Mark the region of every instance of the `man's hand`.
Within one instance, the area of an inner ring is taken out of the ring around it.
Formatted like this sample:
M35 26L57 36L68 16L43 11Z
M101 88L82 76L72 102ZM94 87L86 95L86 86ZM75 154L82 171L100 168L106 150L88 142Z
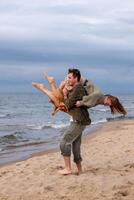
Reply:
M77 101L76 103L76 107L80 107L81 106L80 101Z

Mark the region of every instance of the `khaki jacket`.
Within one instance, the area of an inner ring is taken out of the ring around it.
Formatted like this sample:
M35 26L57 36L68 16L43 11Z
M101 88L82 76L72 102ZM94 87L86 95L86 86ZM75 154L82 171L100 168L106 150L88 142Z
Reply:
M85 106L89 108L90 108L103 103L104 94L101 91L98 87L94 86L90 80L88 80L82 79L82 84L83 84L87 94L86 96L83 96L82 101L81 99L80 104Z

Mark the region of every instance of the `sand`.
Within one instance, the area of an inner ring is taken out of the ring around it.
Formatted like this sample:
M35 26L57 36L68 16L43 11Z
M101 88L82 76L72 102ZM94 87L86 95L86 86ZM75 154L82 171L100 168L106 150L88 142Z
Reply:
M0 200L73 200L134 200L134 120L122 120L124 121L108 122L94 134L94 137L86 137L82 144L83 170L83 174L79 175L75 175L76 169L74 162L72 165L73 175L63 176L58 173L58 169L63 165L63 161L60 152L49 153L33 157L27 160L8 165L0 168Z

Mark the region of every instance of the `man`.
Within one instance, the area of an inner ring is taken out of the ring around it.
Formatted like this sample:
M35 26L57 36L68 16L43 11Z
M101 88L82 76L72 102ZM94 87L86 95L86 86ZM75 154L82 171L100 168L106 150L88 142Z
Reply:
M58 111L59 110L66 112L72 116L73 120L70 125L70 127L66 130L60 143L61 152L63 156L65 165L64 169L59 171L61 174L66 175L71 174L71 163L70 159L71 153L71 145L73 152L74 156L74 160L76 164L78 171L79 175L82 171L81 162L80 148L81 142L81 137L82 133L85 128L85 126L90 124L91 122L87 109L95 106L101 104L109 106L113 114L117 112L123 114L125 116L126 112L124 108L118 99L118 98L111 95L103 95L99 89L91 83L91 81L82 79L79 70L75 69L69 69L67 80L68 84L66 88L65 86L64 88L65 82L62 83L59 88L56 88L53 77L46 76L47 79L51 87L51 91L47 90L42 84L33 83L31 84L39 90L48 95L51 101L55 106L55 108L54 113ZM63 94L64 98L60 98Z
M68 83L72 88L72 90L68 92L65 87L63 90L63 97L64 97L63 101L68 109L69 114L72 116L72 122L71 122L69 127L65 132L61 140L60 145L61 153L63 156L65 166L66 167L58 172L63 175L68 175L72 173L71 166L71 146L72 148L73 155L74 157L74 161L76 164L78 171L79 175L82 171L81 161L82 161L80 149L81 143L81 139L82 133L86 126L90 124L91 122L87 108L84 106L76 107L76 102L82 100L82 97L86 95L86 92L83 85L80 82L81 75L79 70L77 69L69 69L67 79Z

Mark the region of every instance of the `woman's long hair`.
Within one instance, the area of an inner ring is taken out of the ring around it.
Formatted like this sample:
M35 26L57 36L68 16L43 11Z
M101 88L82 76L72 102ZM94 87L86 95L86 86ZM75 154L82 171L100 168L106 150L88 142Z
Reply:
M107 96L111 101L111 107L110 105L111 112L112 114L119 113L124 115L128 114L127 113L123 106L120 102L118 98L109 94L108 94L104 96Z

